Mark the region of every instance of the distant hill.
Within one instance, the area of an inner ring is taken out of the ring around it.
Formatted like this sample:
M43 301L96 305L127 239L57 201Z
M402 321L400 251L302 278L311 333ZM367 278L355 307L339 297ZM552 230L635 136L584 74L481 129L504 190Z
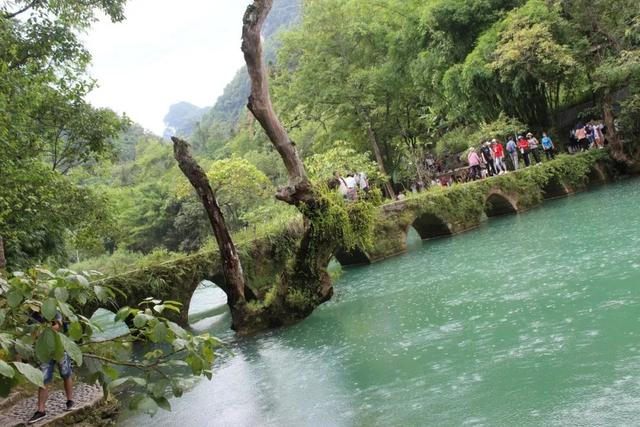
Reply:
M199 108L191 104L184 102L172 105L169 112L165 118L166 129L164 134L165 138L177 134L187 137L193 134L197 128L197 123L201 122L203 128L208 129L216 123L223 124L225 128L233 128L237 122L246 104L250 89L250 83L246 67L242 67L224 89L223 93L217 100L213 107ZM268 60L274 60L279 46L274 37L279 31L297 24L300 20L302 12L302 0L275 0L273 7L263 28L263 32L265 39L265 55Z
M201 121L203 115L207 112L209 108L201 108L187 102L180 102L170 106L169 111L164 118L165 130L162 137L167 139L173 136L177 135L185 137L193 134L197 127L197 123Z

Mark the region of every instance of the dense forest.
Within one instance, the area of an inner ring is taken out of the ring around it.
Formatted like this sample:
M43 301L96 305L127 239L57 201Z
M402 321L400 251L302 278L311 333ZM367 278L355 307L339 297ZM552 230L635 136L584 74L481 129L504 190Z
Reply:
M634 1L453 0L368 2L357 0L304 1L276 1L264 31L275 105L312 174L327 176L333 171L366 170L376 184L399 190L430 174L426 159L435 159L454 166L461 164L458 154L488 137L500 137L527 129L551 131L560 143L568 132L558 124L563 112L576 105L588 104L580 119L609 118L616 142L637 138L640 110L640 6ZM2 75L2 193L0 197L0 233L8 266L12 269L42 263L112 271L126 269L133 263L170 257L173 252L194 252L213 242L201 205L178 170L168 141L107 110L94 108L82 99L95 85L86 71L91 57L74 35L74 28L88 28L94 18L90 12L77 12L70 6L59 13L66 18L52 21L38 15L20 21L5 11L2 20L3 62ZM165 119L172 132L186 138L205 167L232 231L249 236L265 227L289 221L299 214L272 199L276 188L287 180L283 166L259 125L244 107L250 84L245 69L241 69L212 108L203 109L184 103L173 106ZM109 9L115 22L123 18L119 1Z

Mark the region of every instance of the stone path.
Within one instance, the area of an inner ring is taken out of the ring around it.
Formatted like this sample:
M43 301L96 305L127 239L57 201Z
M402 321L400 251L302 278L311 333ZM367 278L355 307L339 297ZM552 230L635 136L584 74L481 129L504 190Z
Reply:
M74 385L74 406L72 411L66 411L66 397L63 390L51 390L46 405L46 409L47 417L33 425L36 426L42 426L61 419L68 415L73 414L81 410L94 405L101 399L103 395L102 390L99 386L82 383L78 383ZM24 426L34 413L37 407L37 397L33 396L21 400L14 405L0 411L0 426L5 427Z

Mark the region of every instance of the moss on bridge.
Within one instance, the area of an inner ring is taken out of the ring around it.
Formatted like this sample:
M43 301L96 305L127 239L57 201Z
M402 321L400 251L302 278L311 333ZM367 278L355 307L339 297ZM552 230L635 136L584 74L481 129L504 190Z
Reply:
M572 156L562 155L552 161L510 173L464 184L456 184L451 187L437 187L382 207L376 226L375 244L370 248L359 248L353 252L359 253L360 262L364 258L369 262L374 262L406 251L406 241L409 228L413 227L423 239L454 235L476 227L488 217L526 211L539 205L547 198L563 196L586 189L590 183L602 182L617 176L617 167L604 151L596 150ZM349 258L343 255L341 261L348 263Z
M562 196L585 189L589 183L606 181L616 176L618 168L603 150L571 156L559 156L556 160L504 175L446 188L437 187L403 200L381 206L375 222L375 240L369 248L357 248L349 252L339 250L335 256L344 265L375 262L405 252L408 229L413 226L423 239L456 234L478 226L486 217L525 211L542 203L545 198ZM134 305L146 297L153 296L160 299L181 301L184 308L178 321L186 325L189 304L193 293L201 281L210 280L225 290L219 252L214 249L105 279L103 282L124 292L128 298L119 298L116 305ZM245 275L253 291L262 299L292 260L303 233L302 224L293 224L276 233L238 244Z

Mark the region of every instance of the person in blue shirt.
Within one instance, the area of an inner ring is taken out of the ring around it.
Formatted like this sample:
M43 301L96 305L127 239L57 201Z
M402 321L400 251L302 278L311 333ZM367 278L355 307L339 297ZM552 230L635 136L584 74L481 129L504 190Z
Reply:
M541 140L541 143L543 147L543 149L548 160L552 160L554 157L554 153L555 147L552 141L546 132L543 132L543 136Z
M509 154L513 164L514 170L518 170L519 166L519 158L516 144L513 137L509 137L509 139L506 146L506 149Z

